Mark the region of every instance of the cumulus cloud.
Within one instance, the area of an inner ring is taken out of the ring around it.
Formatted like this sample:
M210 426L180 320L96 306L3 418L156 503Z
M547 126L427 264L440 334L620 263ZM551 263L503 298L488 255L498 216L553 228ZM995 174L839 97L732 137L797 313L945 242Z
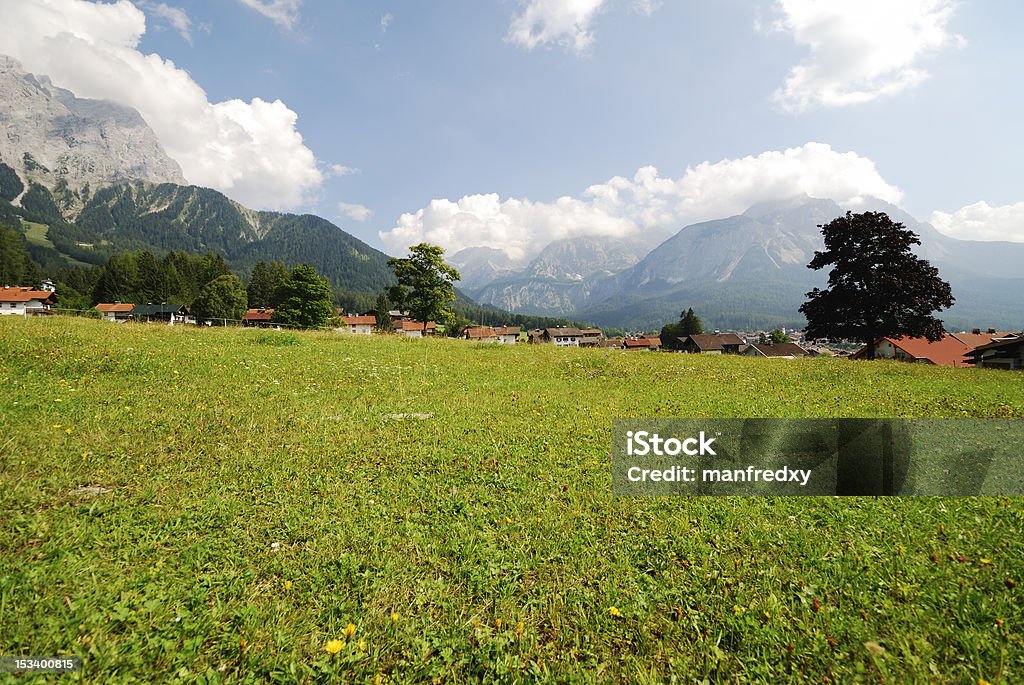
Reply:
M824 144L812 142L795 148L740 158L697 164L676 179L662 177L655 167L642 167L630 178L618 176L587 188L579 197L564 196L552 202L534 202L527 199L510 198L502 201L497 194L469 195L455 201L439 198L415 212L402 214L394 228L379 233L381 240L394 252L403 252L408 246L424 241L442 245L451 254L468 247L485 246L503 250L513 260L523 260L536 254L552 240L588 235L600 235L624 238L639 237L652 229L677 230L690 223L737 214L758 203L804 195L833 199L843 206L856 207L869 195L896 204L902 199L902 192L882 178L871 160L851 152L841 153Z
M606 0L525 0L521 12L513 17L507 36L508 41L527 50L532 50L537 47L555 44L580 54L585 52L593 42L594 36L590 29L591 22L604 4Z
M258 12L284 28L292 31L298 21L303 0L238 0L244 5Z
M344 176L356 174L360 172L359 169L350 167L335 163L328 166L328 175L333 177L340 176Z
M340 202L338 206L339 211L344 215L356 221L362 222L372 217L374 213L371 209L361 204Z
M931 215L930 221L934 227L943 233L956 238L971 240L1024 242L1024 202L1009 205L991 206L984 200L961 208L952 213L936 211Z
M31 3L20 0L0 0L0 43L4 52L20 60L28 72L49 75L55 83L81 97L113 100L136 108L150 125L168 154L180 164L187 179L192 183L217 189L250 207L284 209L302 205L324 180L315 158L296 128L297 114L279 100L269 102L256 98L249 102L236 99L213 103L188 73L156 54L143 55L137 48L145 29L145 14L127 0L97 4L80 0L51 0Z
M860 0L853 2L838 0L777 0L776 7L780 17L767 28L790 34L796 43L809 47L810 54L805 61L791 69L783 85L774 95L776 102L787 111L800 112L816 106L837 107L863 103L900 92L917 85L928 77L928 72L917 65L921 57L952 45L961 46L965 44L963 37L949 32L948 25L955 11L955 0Z

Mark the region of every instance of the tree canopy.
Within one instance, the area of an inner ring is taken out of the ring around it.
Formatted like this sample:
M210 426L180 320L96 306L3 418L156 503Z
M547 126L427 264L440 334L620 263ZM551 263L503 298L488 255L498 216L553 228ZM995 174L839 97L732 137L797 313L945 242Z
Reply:
M276 289L274 296L277 306L272 317L272 322L304 328L320 328L326 326L335 315L330 284L312 266L301 264L294 267Z
M288 271L282 262L273 260L270 264L260 261L255 264L252 270L247 291L249 307L273 307L278 304L275 300L276 289L285 279L288 275Z
M218 319L238 321L245 315L247 301L245 289L240 280L234 275L223 275L215 278L204 286L194 304L194 310L197 317L201 319Z
M671 323L663 326L660 335L662 346L672 348L676 346L678 338L684 338L687 336L700 334L704 332L702 320L694 312L692 308L688 309L680 313L680 320L676 323Z
M407 309L414 319L423 323L425 333L428 321L449 322L454 316L449 304L455 300L454 283L462 278L459 272L443 260L444 249L439 246L423 243L410 247L408 258L390 258L387 263L394 271L398 284L389 289L388 298L400 309Z
M873 342L880 337L925 337L934 342L944 335L943 322L932 315L935 311L952 306L954 300L949 284L939 278L937 269L912 253L911 246L921 244L917 235L900 223L892 221L884 212L868 212L859 214L849 213L821 226L826 250L816 252L808 267L815 270L831 265L827 289L816 288L806 294L807 300L799 309L807 319L806 338L834 338L856 340L866 343L868 358L873 358Z

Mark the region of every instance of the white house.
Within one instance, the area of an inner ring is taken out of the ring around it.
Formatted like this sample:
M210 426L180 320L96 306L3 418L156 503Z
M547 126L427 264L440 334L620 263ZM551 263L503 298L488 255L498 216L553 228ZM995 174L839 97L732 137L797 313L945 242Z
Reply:
M498 342L502 344L514 344L518 342L520 335L521 328L517 326L503 326L499 327L495 327L494 330Z
M581 337L581 333L577 328L561 327L550 327L544 329L540 337L543 342L560 346L579 346Z
M124 303L117 302L113 303L103 303L96 305L95 309L102 314L103 320L114 322L123 322L128 321L135 306L133 303Z
M46 313L50 311L50 306L56 302L56 292L47 290L37 290L26 287L18 287L4 286L0 291L0 315L20 315L25 316Z
M361 316L345 316L341 317L342 326L336 330L340 332L356 334L368 335L372 334L376 325L376 317L371 315L365 315Z

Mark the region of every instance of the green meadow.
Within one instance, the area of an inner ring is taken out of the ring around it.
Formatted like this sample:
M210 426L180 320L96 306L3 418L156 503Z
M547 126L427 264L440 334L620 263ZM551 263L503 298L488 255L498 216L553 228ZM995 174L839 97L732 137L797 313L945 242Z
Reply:
M0 681L90 683L347 682L1024 683L1024 501L1018 498L629 498L612 496L609 457L613 419L627 417L1024 417L1024 374L839 360L768 360L269 331L110 324L86 319L0 317L0 655L79 655L84 669L66 675L0 676Z

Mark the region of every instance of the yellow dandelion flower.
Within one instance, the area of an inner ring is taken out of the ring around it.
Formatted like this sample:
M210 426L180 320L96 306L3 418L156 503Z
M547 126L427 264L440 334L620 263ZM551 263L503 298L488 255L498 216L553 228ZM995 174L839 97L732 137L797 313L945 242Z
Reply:
M991 563L991 559L985 558L980 558L979 561L981 564L986 565Z
M991 685L988 681L983 678L979 678L978 681L978 685Z
M381 674L376 674L373 679L372 681L373 685L380 685L383 681L383 675Z
M396 612L392 612L391 615L391 620L392 624L396 624L399 620L399 614Z
M511 524L512 523L512 519L510 517L506 517L505 519L505 523L507 524Z
M56 429L58 429L62 427L62 424L53 424L51 427L51 428Z
M502 624L502 619L498 618L497 620L496 618L496 626L497 628L501 628Z
M330 654L334 655L340 652L344 646L344 642L339 639L333 639L326 643L325 650Z
M358 642L357 646L357 651L362 652L366 651L366 643L365 639L362 639Z
M516 634L521 636L524 628L524 623L521 619L520 621L518 621L517 625Z
M609 614L613 617L619 617L621 616L621 612L615 606L611 606L609 609Z
M734 603L733 609L732 609L735 614L739 614L742 610L740 606L735 604Z
M350 622L345 628L344 633L347 638L351 638L356 631L356 626Z
M290 580L286 580L284 583L284 588L285 590L289 590L293 587L293 582Z
M768 611L764 611L764 614L766 618L770 619L771 617L771 613Z

